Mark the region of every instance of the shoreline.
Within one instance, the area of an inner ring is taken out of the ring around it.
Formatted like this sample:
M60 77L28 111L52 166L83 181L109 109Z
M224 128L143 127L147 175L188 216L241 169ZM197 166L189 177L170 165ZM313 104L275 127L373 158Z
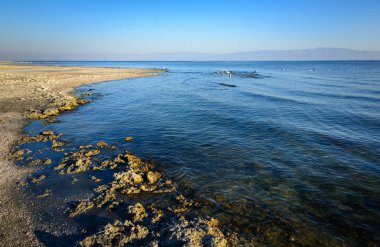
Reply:
M0 243L4 246L16 245L21 246L42 246L33 232L36 223L28 208L27 201L23 192L18 185L24 178L32 173L35 169L17 166L12 155L13 148L23 135L23 127L32 119L36 119L55 116L62 112L74 109L81 103L73 94L74 88L84 85L116 80L149 76L153 76L162 71L158 70L134 69L97 68L22 65L9 62L0 62L0 140L2 144L0 148L0 170L1 174L0 181L0 205L2 209L0 216Z

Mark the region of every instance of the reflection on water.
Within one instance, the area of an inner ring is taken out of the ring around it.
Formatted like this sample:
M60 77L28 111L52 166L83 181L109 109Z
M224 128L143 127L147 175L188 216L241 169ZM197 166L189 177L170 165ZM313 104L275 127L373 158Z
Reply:
M242 233L260 235L258 240L275 245L288 245L292 242L307 245L375 245L379 243L380 211L380 62L216 62L208 63L184 62L168 63L128 62L66 63L53 64L93 66L169 68L165 76L117 81L81 87L82 90L93 90L101 95L96 101L57 118L62 121L49 127L57 132L62 132L72 145L91 144L101 141L116 143L144 158L157 161L162 171L190 190L194 196L206 202L205 212L219 218L224 223ZM125 136L133 136L135 140L129 143L121 142ZM27 130L39 130L39 126L31 125Z

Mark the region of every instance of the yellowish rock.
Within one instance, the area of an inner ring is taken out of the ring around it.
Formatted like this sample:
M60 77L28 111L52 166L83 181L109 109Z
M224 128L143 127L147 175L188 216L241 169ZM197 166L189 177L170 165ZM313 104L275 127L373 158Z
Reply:
M132 137L127 137L123 140L126 142L128 142L134 140L134 138Z

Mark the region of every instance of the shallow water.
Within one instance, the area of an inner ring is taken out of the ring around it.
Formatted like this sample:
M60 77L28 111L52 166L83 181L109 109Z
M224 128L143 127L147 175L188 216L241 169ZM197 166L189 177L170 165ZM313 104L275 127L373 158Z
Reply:
M207 203L206 213L219 218L221 222L245 234L260 235L263 243L275 245L286 244L289 239L296 239L301 245L375 245L380 243L379 233L380 225L380 62L47 62L51 65L146 68L167 68L168 72L161 76L116 81L80 87L79 91L91 91L98 95L95 101L57 118L59 122L48 127L54 131L64 133L64 138L73 146L96 144L99 140L117 144L143 158L157 161L163 173L190 190L195 197ZM26 130L37 132L45 127L33 122ZM129 143L122 142L126 136L133 136L135 140ZM232 72L227 75L224 70Z

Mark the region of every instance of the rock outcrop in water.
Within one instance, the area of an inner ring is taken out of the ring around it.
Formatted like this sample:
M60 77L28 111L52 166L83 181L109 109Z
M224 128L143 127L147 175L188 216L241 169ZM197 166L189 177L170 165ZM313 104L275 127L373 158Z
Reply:
M96 177L95 173L116 170L113 174L113 179L110 183L101 184L94 189L95 196L80 201L69 214L70 218L86 213L94 208L109 210L122 210L127 212L124 222L118 221L107 224L101 232L86 237L78 243L82 246L110 246L143 245L158 246L159 242L165 245L198 246L229 246L238 240L234 234L226 234L218 225L218 220L200 215L200 203L188 198L178 191L178 186L170 180L165 178L155 168L153 163L144 161L138 157L127 151L105 160L98 159L97 156L101 156L107 150L116 150L105 143L100 141L96 146L90 145L82 146L76 151L65 153L65 157L61 161L54 169L60 174L90 173L90 177L96 184L103 181ZM23 143L36 142L49 142L63 144L59 139L62 135L55 135L53 131L43 131L40 135L23 138ZM52 159L46 158L31 161L37 165L42 164L47 165L52 164ZM36 196L41 199L52 195L51 190L46 189L44 193ZM29 151L25 149L14 152L15 157L22 157ZM45 179L45 175L32 179L33 184L39 183ZM148 202L142 198L150 194L155 200ZM63 145L52 145L52 147L60 147Z
M88 101L86 100L81 99L77 97L69 95L69 96L54 99L50 104L50 108L47 108L43 110L38 110L34 109L29 111L30 112L26 114L28 118L35 120L38 119L46 119L46 118L58 116L60 112L68 111L72 110L78 107L79 105L88 103Z

